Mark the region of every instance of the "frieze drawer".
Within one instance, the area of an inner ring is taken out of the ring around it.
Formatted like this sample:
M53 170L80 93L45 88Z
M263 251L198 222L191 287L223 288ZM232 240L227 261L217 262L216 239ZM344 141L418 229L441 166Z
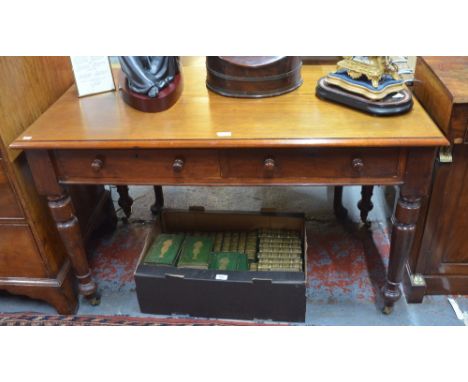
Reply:
M55 151L55 158L60 180L66 182L84 182L88 179L94 182L98 181L102 183L119 181L121 174L125 174L126 183L133 184L148 183L148 179L171 183L187 183L194 182L198 179L215 179L220 178L218 151L214 150L161 150L79 150Z
M222 173L224 178L248 178L252 179L259 178L263 179L270 178L279 182L283 179L288 180L295 179L306 182L318 182L328 179L347 179L351 184L355 178L358 183L367 178L394 181L402 176L402 170L404 163L404 156L400 149L388 148L362 149L327 149L309 149L243 150L226 150L222 162Z

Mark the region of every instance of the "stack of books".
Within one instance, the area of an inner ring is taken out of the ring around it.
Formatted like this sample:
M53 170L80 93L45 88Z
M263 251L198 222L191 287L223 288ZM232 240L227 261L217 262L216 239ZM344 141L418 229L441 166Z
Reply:
M171 234L164 233L157 236L147 252L143 262L146 264L162 266L176 266L180 268L224 270L225 271L302 271L303 266L301 237L298 232L285 230L275 230L263 229L258 231L242 232L221 232L215 233L211 232L205 233L198 232L187 234L183 233Z

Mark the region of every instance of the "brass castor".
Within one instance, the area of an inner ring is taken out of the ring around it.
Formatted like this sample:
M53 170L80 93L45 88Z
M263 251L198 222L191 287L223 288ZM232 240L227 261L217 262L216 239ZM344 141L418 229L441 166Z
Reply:
M384 306L383 310L381 311L386 315L388 315L392 313L393 311L393 306Z
M100 293L96 292L91 295L85 297L91 306L96 306L100 305L101 301L101 297Z

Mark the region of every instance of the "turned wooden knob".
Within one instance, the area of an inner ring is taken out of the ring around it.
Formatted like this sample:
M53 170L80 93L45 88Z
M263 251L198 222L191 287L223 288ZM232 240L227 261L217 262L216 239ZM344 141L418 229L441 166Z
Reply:
M275 170L276 165L275 164L275 160L272 158L266 158L264 162L264 168L266 172L271 173Z
M364 167L364 163L362 159L358 158L356 158L352 160L352 168L356 171L361 172Z
M97 158L93 160L91 164L91 167L94 172L98 172L103 168L104 164L103 160Z
M182 159L178 158L174 160L173 165L173 171L175 172L179 172L183 169L184 165L184 161Z

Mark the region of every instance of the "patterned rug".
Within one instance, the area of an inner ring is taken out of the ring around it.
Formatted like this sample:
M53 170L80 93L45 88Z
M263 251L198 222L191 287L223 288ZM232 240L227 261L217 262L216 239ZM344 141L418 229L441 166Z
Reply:
M390 245L390 235L387 227L381 223L373 223L371 230L364 229L358 225L350 223L344 225L332 219L320 221L308 221L307 226L308 250L307 295L311 301L326 301L331 302L339 300L374 302L385 280L386 268L388 261ZM106 295L120 293L134 293L136 288L133 275L136 268L140 253L151 224L145 221L134 221L129 224L119 226L118 230L111 237L101 241L99 246L91 253L90 264L93 271L93 276L103 294L103 299Z
M230 320L208 319L197 319L145 317L117 316L90 315L76 316L54 315L47 315L35 313L13 313L9 314L0 314L0 326L260 326L282 326L288 324L269 323L246 321Z

